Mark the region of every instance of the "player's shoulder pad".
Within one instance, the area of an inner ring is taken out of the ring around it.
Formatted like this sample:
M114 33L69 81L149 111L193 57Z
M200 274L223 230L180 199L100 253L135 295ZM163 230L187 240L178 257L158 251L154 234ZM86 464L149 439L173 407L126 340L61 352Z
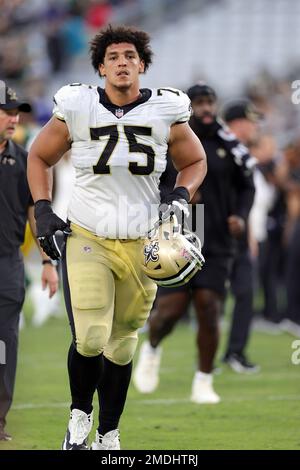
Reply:
M153 89L154 94L162 101L177 104L182 102L186 102L188 103L190 101L187 95L182 91L178 89L171 87L159 87L161 88L157 88Z
M171 87L163 87L152 90L157 99L165 108L169 113L174 115L174 122L185 122L189 119L191 112L191 103L189 97L182 91L178 89Z
M73 83L64 86L58 90L54 97L55 104L62 104L65 109L73 109L82 106L82 101L88 98L92 94L97 93L97 87L80 83Z

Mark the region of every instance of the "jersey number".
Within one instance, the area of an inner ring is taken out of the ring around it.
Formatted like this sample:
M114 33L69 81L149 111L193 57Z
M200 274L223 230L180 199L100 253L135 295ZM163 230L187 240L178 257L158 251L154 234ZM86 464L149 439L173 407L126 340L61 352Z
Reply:
M136 135L149 136L152 134L152 129L147 127L137 126L128 126L124 125L124 130L129 146L129 152L142 153L147 155L147 165L140 165L136 162L130 162L128 168L131 173L137 175L148 175L152 173L154 169L154 163L155 153L152 147L141 143L137 142ZM95 174L110 174L110 166L108 165L108 161L112 154L118 142L119 134L117 124L98 128L90 128L91 140L99 140L100 137L109 136L108 141L96 165L93 166L93 170Z
M164 91L172 93L178 96L180 96L180 95L179 91L167 88L161 88L157 89L157 94L158 96L162 96L163 93L162 92Z

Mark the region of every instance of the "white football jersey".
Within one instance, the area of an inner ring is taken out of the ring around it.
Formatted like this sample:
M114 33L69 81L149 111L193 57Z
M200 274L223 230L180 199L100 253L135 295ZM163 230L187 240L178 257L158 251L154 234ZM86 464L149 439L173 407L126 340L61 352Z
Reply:
M190 101L186 94L174 88L142 89L140 98L133 103L120 107L116 106L109 102L102 88L77 84L62 87L55 96L54 114L57 118L66 121L72 142L71 151L72 164L75 168L76 179L68 211L69 220L101 237L110 238L138 238L144 236L157 218L157 205L159 201L159 179L166 166L166 157L171 124L189 121L190 113Z

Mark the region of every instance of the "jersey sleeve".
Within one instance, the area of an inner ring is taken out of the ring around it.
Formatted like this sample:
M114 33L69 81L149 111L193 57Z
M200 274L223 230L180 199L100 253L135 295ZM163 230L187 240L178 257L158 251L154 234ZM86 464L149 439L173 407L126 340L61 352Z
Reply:
M176 117L174 123L182 123L186 122L190 119L192 107L191 109L191 103L189 98L184 92L180 91L179 100Z
M158 88L156 91L158 100L161 101L163 108L164 116L169 125L177 124L186 122L190 119L191 111L191 104L190 100L186 94L180 90L173 88L167 87L169 88Z
M65 121L67 120L68 97L69 93L68 94L70 86L64 86L55 94L53 99L54 103L53 111L53 115L60 120Z
M81 113L82 107L88 106L87 96L87 92L88 88L84 85L80 84L70 84L72 85L67 85L58 90L54 97L54 102L53 115L60 120L65 122L67 124L71 138L73 138L74 131L76 130L76 124L78 121L78 117Z

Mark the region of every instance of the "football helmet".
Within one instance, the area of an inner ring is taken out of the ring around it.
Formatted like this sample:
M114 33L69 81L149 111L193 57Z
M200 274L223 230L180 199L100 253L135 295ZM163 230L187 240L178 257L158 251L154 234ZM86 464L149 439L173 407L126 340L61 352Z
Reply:
M148 237L144 241L144 245L143 250L144 258L142 267L146 275L158 285L164 287L175 287L186 284L202 267L205 261L201 251L201 243L198 237L193 233L186 230L181 231L181 226L178 224L175 216L167 221L160 221L156 223L154 229L148 233Z

